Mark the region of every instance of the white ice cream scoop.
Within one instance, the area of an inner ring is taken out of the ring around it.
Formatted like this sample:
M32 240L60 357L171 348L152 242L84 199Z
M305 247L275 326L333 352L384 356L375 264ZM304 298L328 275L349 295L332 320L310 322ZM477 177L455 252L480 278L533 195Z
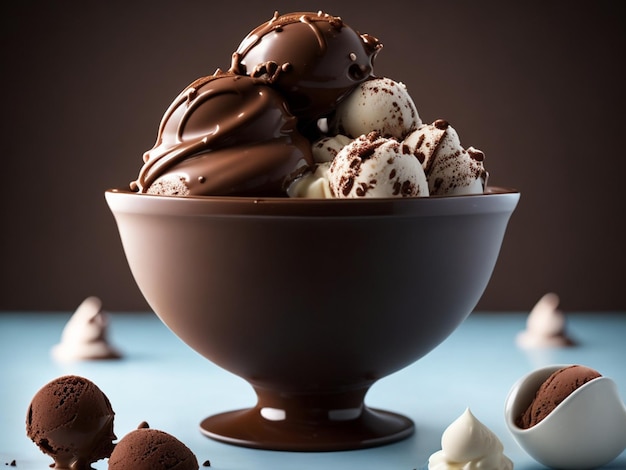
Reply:
M396 140L392 138L386 138L375 132L361 136L342 148L333 161L328 172L328 178L331 192L334 197L344 198L428 196L428 186L422 166L412 153Z
M287 194L292 197L314 198L327 199L333 197L329 184L328 174L331 162L323 162L316 165L315 169L302 175L290 183L287 189Z
M347 135L354 138L373 131L380 133L383 137L392 137L401 140L411 131L421 126L422 122L415 105L404 84L387 78L375 78L359 84L338 106L335 113L330 122L330 127L333 132Z
M326 136L316 141L312 144L312 153L314 161L317 163L331 162L342 148L351 142L353 139L343 135L339 134L334 136Z
M472 147L465 149L461 145L459 137L455 129L445 120L439 119L430 124L424 125L410 133L403 142L416 156L422 163L428 182L430 195L451 195L474 194L483 192L487 177L483 162L484 158L483 152Z
M553 365L533 371L519 380L511 389L505 403L505 422L513 436L523 449L537 461L549 467L570 470L595 468L608 463L616 458L626 447L626 408L619 395L615 382L607 377L598 377L577 388L538 424L526 429L517 425L516 420L530 404L541 384L553 373L565 365Z

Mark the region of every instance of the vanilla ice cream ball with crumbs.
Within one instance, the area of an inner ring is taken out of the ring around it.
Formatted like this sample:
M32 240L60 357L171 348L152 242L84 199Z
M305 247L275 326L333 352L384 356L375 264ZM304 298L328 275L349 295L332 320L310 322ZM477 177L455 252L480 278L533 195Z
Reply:
M316 163L331 162L336 156L339 151L345 146L350 143L353 139L341 134L338 134L334 136L326 136L319 139L312 144L312 154L313 158Z
M329 183L328 175L331 162L323 162L316 165L315 169L304 174L290 183L287 189L287 193L289 197L294 197L313 198L324 199L333 198Z
M422 122L415 105L404 84L387 78L374 78L360 84L337 106L335 114L330 120L330 129L335 133L344 134L353 138L375 131L385 137L393 137L401 141L411 131L421 126Z
M389 197L428 196L428 186L424 172L420 162L410 150L395 139L383 137L378 132L372 132L361 136L342 148L332 162L328 171L329 187L334 198Z
M424 125L410 133L403 142L417 158L421 162L428 181L430 195L462 195L483 193L487 178L487 173L484 167L484 153L472 147L465 149L461 145L459 137L455 129L446 120L439 119L430 124Z

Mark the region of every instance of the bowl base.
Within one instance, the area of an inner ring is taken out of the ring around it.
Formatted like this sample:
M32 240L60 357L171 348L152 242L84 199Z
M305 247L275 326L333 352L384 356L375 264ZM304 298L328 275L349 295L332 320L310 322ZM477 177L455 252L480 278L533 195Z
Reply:
M310 421L296 421L290 420L278 410L257 407L227 412L208 417L200 423L200 431L208 437L221 442L258 449L307 452L353 450L383 445L401 440L411 435L415 428L413 421L406 417L392 412L364 407L358 410L358 416L351 418L345 415L334 416L327 420L314 422Z

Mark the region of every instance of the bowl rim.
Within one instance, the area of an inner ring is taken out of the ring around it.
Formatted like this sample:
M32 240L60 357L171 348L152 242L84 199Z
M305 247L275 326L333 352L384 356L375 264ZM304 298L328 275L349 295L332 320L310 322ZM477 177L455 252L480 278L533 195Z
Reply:
M378 216L382 217L464 215L498 212L511 213L518 203L520 192L516 189L492 186L480 194L441 196L394 198L324 199L275 197L211 196L176 196L156 195L133 192L129 189L109 189L105 191L105 198L111 210L115 213L126 213L187 215L246 216L315 217L352 217L357 218Z

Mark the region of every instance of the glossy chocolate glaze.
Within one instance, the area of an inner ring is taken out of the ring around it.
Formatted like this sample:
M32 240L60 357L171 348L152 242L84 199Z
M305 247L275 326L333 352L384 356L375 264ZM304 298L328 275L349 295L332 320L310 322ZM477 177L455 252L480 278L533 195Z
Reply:
M75 470L91 470L91 463L110 456L114 448L113 440L117 439L113 431L114 412L108 399L97 386L87 379L77 376L62 376L45 385L33 398L27 413L26 427L27 435L45 453L51 456L55 462L52 468Z
M244 40L234 54L230 70L198 79L180 93L163 116L154 147L144 154L144 164L136 181L131 182L131 189L143 192L188 195L286 196L286 185L296 172L312 165L311 143L303 134L313 138L316 117L332 111L340 100L356 85L371 76L374 58L381 46L377 39L367 35L361 35L345 25L341 19L323 13L299 12L280 16L277 12L272 19L252 31Z
M289 113L281 96L267 85L265 80L218 71L213 75L200 78L183 90L166 111L160 126L155 146L144 154L144 164L136 181L130 185L144 193L160 177L173 175L182 177L191 195L244 195L250 193L257 195L284 195L284 179L299 167L310 164L312 160L309 142L300 135L296 128L296 118Z
M242 42L233 56L232 72L265 77L287 98L291 112L299 118L316 118L332 111L341 99L356 85L372 75L374 58L382 46L376 38L365 34L360 34L345 24L341 18L321 12L297 12L281 15L276 12L272 19L254 29Z

